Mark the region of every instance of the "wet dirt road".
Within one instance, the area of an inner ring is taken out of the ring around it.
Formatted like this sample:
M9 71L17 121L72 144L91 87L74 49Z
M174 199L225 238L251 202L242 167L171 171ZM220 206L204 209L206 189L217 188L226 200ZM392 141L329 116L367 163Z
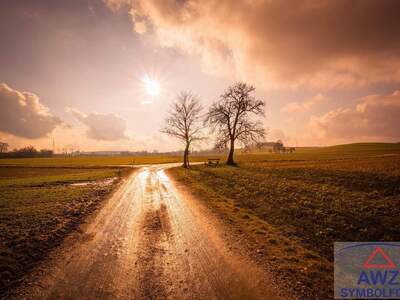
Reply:
M79 240L72 243L66 242L62 248L27 286L18 292L18 299L279 299L274 294L274 289L268 281L268 276L247 260L228 251L223 235L210 214L194 199L184 192L180 191L165 173L166 165L154 165L141 168L127 179L96 215L79 233Z

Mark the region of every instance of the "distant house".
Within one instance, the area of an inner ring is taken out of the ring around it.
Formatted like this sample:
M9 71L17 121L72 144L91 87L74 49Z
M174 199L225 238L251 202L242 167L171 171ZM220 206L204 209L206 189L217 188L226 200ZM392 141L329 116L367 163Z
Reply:
M276 141L278 142L261 142L256 144L256 148L261 151L278 152L280 152L284 150L285 149L283 143L280 141Z
M257 143L256 148L260 150L273 150L276 145L276 143L274 142L259 142L261 143Z
M256 144L255 148L259 151L277 152L279 153L284 152L290 152L290 153L295 151L295 148L293 147L285 147L282 141L278 140L277 142L261 142Z

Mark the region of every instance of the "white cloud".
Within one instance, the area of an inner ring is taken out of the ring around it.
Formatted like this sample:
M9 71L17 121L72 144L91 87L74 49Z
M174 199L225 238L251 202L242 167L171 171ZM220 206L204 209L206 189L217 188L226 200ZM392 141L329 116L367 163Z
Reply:
M0 131L24 138L33 139L44 137L51 133L58 125L62 124L61 120L57 117L51 114L48 108L41 103L37 95L27 92L21 92L10 87L4 83L0 83Z
M86 114L76 109L70 108L66 108L67 112L71 113L79 122L85 126L87 130L86 133L87 137L97 140L113 141L129 138L125 135L126 125L126 121L119 116L111 113L107 114L94 113Z
M285 141L288 139L283 131L283 130L276 128L272 128L274 129L269 130L267 134L267 140L270 141L276 141L278 140Z
M315 116L311 117L310 121L308 126L314 138L321 139L337 139L352 140L356 139L361 140L365 139L388 140L400 140L400 92L396 90L393 94L384 96L380 95L373 95L367 96L361 99L354 109L350 108L340 108L331 111L319 117Z
M328 100L325 96L320 93L313 97L305 100L306 101L300 102L290 102L283 107L282 111L291 113L294 112L303 112L308 111L313 107L318 104L324 102Z

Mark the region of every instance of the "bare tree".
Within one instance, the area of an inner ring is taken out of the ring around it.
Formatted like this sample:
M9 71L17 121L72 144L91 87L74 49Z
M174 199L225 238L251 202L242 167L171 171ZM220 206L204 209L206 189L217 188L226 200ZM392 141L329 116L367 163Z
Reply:
M8 150L9 144L2 142L0 142L0 153L7 152Z
M229 153L227 161L227 165L235 165L234 158L235 142L237 141L242 144L246 149L250 143L254 143L265 137L265 130L260 121L251 119L254 116L264 116L264 109L265 103L261 100L256 99L251 93L256 89L252 86L242 82L238 82L227 89L225 93L221 95L219 101L215 102L209 109L205 122L209 124L212 130L217 136L216 147L223 148L229 144Z
M197 141L202 139L201 133L202 127L200 114L202 110L202 107L198 98L189 92L181 92L177 97L176 101L173 104L165 121L165 125L160 131L164 133L182 140L185 144L183 167L188 168L189 166L189 148L193 142Z

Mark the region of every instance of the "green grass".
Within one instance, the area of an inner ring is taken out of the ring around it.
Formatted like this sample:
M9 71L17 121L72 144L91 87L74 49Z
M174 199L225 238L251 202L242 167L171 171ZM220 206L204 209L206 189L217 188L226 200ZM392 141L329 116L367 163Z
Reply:
M366 240L399 239L399 210L400 144L372 143L344 145L321 148L300 148L292 154L257 153L237 153L236 158L240 167L207 168L203 166L197 166L188 171L178 168L169 171L175 178L187 185L231 226L244 235L251 249L261 249L256 255L278 272L275 278L290 279L297 284L291 285L301 295L310 298L322 298L332 287L332 242L339 240ZM181 162L183 158L176 156L117 157L69 157L14 159L0 159L0 294L15 283L23 274L44 257L53 246L61 243L66 234L77 228L87 215L94 211L111 191L114 185L70 185L79 182L96 181L123 176L130 169L122 170L114 166L123 165ZM225 159L225 155L207 155L190 158L193 162L215 157Z
M173 163L182 161L182 156L102 156L81 156L79 157L62 157L40 158L22 158L0 159L0 165L15 166L29 166L52 167L98 167L105 166L128 165L153 164L164 163ZM201 161L205 158L193 157L192 161Z
M0 167L0 187L8 188L22 186L20 187L37 186L47 186L90 181L106 179L115 176L120 171L117 168L113 169L110 168L106 169L81 169L75 168L71 169L49 168L32 168L4 167ZM14 172L14 176L10 174Z
M284 161L303 160L340 159L347 158L368 157L383 156L400 155L400 143L357 143L355 144L350 144L316 148L298 148L294 153L267 153L263 152L247 153L239 153L236 157L237 162L248 162L253 161L257 162L272 161Z
M346 158L364 156L375 156L400 154L400 143L360 143L356 144L351 144L317 148L299 148L294 153L280 154L266 152L246 153L241 153L239 149L236 156L237 162L262 161L302 160L329 159ZM24 166L47 167L97 167L121 165L133 165L182 162L182 156L98 156L66 157L38 158L24 158L0 159L0 165L9 166ZM216 155L192 156L191 162L200 162L213 157L224 159L227 158L225 154Z
M395 241L400 239L400 157L397 144L356 144L309 150L296 154L296 159L290 154L280 154L292 159L276 159L273 154L269 158L256 161L253 155L238 157L239 167L224 166L217 168L194 166L188 171L181 168L170 169L169 173L180 182L186 185L230 226L239 232L244 233L251 249L262 249L262 261L276 270L276 277L295 282L291 286L299 296L326 299L326 295L332 293L333 259L333 241Z
M43 258L50 249L61 242L66 235L77 227L80 223L84 221L84 217L96 209L104 198L111 192L118 180L111 184L70 185L75 183L104 181L109 178L120 178L129 171L116 168L46 168L6 167L2 166L0 172L0 296L20 279L22 275Z

